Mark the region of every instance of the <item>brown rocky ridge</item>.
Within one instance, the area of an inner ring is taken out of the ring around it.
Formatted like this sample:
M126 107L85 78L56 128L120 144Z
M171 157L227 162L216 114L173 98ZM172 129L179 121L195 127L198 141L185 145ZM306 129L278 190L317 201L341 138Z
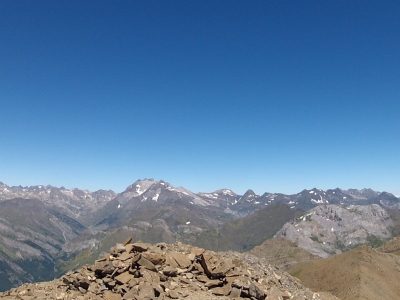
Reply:
M394 237L394 238L390 240L376 249L378 251L386 253L389 253L400 256L400 237Z
M295 243L284 238L273 238L265 240L262 244L255 247L249 251L249 253L258 257L263 258L269 263L276 266L285 271L289 270L291 268L295 265L300 262L308 261L318 259L318 256L314 255L295 244Z
M0 294L0 299L80 299L84 300L93 299L121 300L168 299L253 299L337 300L337 298L329 294L315 293L304 287L295 279L278 268L272 266L252 255L232 252L214 252L183 244L178 242L172 245L161 243L154 245L140 242L132 243L130 238L121 244L117 244L102 258L95 261L94 265L87 265L77 271L69 272L60 278L49 282L26 284Z

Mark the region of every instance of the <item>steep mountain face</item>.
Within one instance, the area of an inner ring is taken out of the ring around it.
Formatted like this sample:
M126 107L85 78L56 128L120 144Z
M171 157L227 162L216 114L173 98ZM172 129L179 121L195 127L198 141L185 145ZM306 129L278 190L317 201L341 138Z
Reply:
M56 263L55 258L61 249L65 241L75 238L86 228L75 220L53 208L45 205L40 201L36 199L25 199L17 198L10 200L6 200L1 203L0 216L0 274L2 274L0 281L1 290L7 289L25 282L48 280L54 278Z
M272 205L265 207L246 217L225 222L221 226L202 231L196 234L186 234L182 231L179 236L179 240L188 243L211 250L220 251L226 251L230 250L237 251L246 251L261 243L265 240L272 237L276 231L280 229L287 221L293 219L297 212L285 204L281 203L277 203Z
M161 181L145 180L143 183L137 182L104 206L87 218L95 230L103 230L103 228L117 228L121 226L132 226L138 222L146 222L150 224L158 220L162 220L174 231L178 231L181 225L185 225L196 230L196 228L205 229L212 227L219 226L227 220L232 219L234 215L224 212L224 205L218 205L218 201L214 200L205 200L199 196L181 187L176 188L167 183Z
M24 282L40 281L53 279L57 271L57 256L66 242L79 236L87 228L80 221L85 219L92 212L102 207L117 195L112 191L101 190L93 192L76 189L67 189L41 185L28 187L14 186L10 187L0 182L0 275L0 290L4 290L13 286L19 285Z
M175 187L168 183L163 181L156 181L153 179L145 179L143 180L138 180L115 198L119 203L123 204L132 199L138 199L142 202L152 202L162 203L171 199L181 199L193 205L200 206L205 206L226 207L235 200L238 196L229 190L219 190L212 193L200 193L196 194L182 187Z
M384 207L390 208L394 208L399 209L400 207L399 198L390 193L385 192L381 192L377 197L371 199L372 202L377 203L379 200L379 204L383 206Z
M360 244L369 244L376 246L392 237L392 231L395 225L388 212L376 204L363 206L359 205L353 205L345 208L337 205L321 205L310 210L307 213L291 222L286 223L275 235L275 237L283 237L293 242L299 246L315 255L322 257L327 257L331 255L340 253L343 251L351 249Z
M343 190L343 192L348 194L352 196L355 200L356 199L364 200L377 197L380 193L375 191L371 189L363 189L359 190L355 189L349 189L347 190Z

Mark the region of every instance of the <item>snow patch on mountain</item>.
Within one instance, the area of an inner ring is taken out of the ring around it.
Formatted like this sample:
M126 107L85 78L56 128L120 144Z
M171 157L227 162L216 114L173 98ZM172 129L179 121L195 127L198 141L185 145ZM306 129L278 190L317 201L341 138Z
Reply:
M143 194L144 192L154 184L155 184L155 181L152 179L145 179L138 182L135 185L136 189L136 193L139 195Z

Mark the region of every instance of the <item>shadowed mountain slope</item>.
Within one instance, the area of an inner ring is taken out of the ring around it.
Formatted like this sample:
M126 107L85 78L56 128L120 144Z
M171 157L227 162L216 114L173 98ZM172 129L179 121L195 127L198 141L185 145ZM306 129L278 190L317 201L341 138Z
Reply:
M285 204L279 203L268 206L245 218L228 221L217 227L210 227L209 221L203 222L209 218L216 213L211 212L207 214L202 210L197 210L197 215L193 215L194 210L189 210L180 203L169 208L165 207L157 213L157 217L151 217L157 210L146 210L136 216L132 211L132 219L126 219L125 225L106 232L90 232L90 230L73 240L69 241L65 244L58 263L63 272L83 265L98 258L118 240L131 236L135 240L151 243L163 242L172 243L179 241L210 250L219 251L233 250L238 251L248 250L274 235L277 230L283 226L288 220L293 219L296 212Z
M50 207L45 205L40 201L36 199L14 199L1 202L0 217L0 290L4 290L27 281L30 282L54 279L55 263L55 257L66 240L76 238L85 228L80 223Z
M267 239L271 238L285 223L295 217L296 211L292 209L287 205L283 203L276 203L261 209L257 211L253 214L244 218L232 220L225 223L220 227L203 232L198 236L194 244L205 248L220 251L234 250L235 251L246 251L260 244Z

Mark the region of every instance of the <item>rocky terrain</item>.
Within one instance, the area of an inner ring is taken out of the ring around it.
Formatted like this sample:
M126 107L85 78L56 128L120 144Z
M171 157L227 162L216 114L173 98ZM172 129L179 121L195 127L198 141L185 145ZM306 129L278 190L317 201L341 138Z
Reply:
M2 290L27 282L46 280L54 279L56 264L56 258L66 241L75 238L81 234L85 227L72 218L60 212L54 208L45 205L37 199L27 199L15 198L17 199L6 200L1 203L0 214L0 286Z
M276 266L285 271L289 270L291 268L300 262L304 262L321 258L303 249L294 243L284 238L273 238L265 241L262 244L255 247L249 251L249 253L258 257L263 258L267 262L272 265Z
M75 220L84 219L94 211L98 209L117 196L116 192L109 190L100 190L93 192L87 190L59 188L48 185L47 186L41 185L27 187L17 186L8 186L0 181L0 201L3 201L17 198L24 199L37 199L45 205L51 208L56 208L61 213L75 219Z
M244 218L227 221L219 227L203 228L195 226L196 218L194 224L187 224L179 225L175 231L170 219L153 219L147 216L147 221L138 221L128 226L122 226L103 234L93 231L91 235L88 233L84 233L76 239L66 242L60 254L63 264L61 267L66 271L98 258L101 252L106 251L119 240L125 239L126 237L131 236L136 240L140 240L151 243L163 242L172 243L179 241L211 250L220 251L225 251L230 250L241 251L248 250L261 243L265 240L272 237L287 221L294 218L296 211L289 208L286 204L278 203L261 209L253 214ZM187 211L176 205L171 210L171 216L176 216L180 218L187 216ZM86 244L86 247L78 248L90 240L90 244ZM144 216L139 216L134 219L139 220ZM135 217L135 212L130 213ZM263 227L263 231L258 229Z
M370 205L353 205L346 207L335 205L321 205L310 210L305 214L294 220L285 224L275 235L275 237L282 237L287 239L304 249L315 255L322 257L327 257L334 254L338 254L351 249L359 245L366 244L376 247L388 240L393 236L393 229L395 225L388 212L383 208L376 204Z
M288 271L290 274L300 279L304 285L316 291L324 291L332 293L341 299L352 300L374 300L378 299L383 300L387 300L400 299L400 257L392 254L384 253L367 246L362 246L342 254L332 256L324 259L321 259L300 263Z
M273 193L255 194L251 189L241 196L228 189L221 189L211 193L194 193L182 187L175 187L166 182L146 179L137 181L118 194L112 191L101 190L94 192L40 185L31 187L9 186L0 182L0 291L25 282L48 280L92 261L118 241L131 235L136 240L152 243L162 242L171 243L179 241L211 250L221 251L232 250L241 251L250 250L272 236L287 223L281 231L282 236L317 255L324 256L350 249L356 243L368 243L377 246L385 239L400 233L400 216L397 207L400 200L389 193L369 190L327 190L311 189L292 195ZM307 216L304 223L297 217L307 215L306 210L327 206L335 204L343 208L354 204L373 205L389 212L390 218L386 220L388 235L380 235L375 232L384 232L380 214L370 213L367 218L362 213L360 219L356 216L362 209L357 211L350 207L351 214L343 219L357 217L361 229L350 233L349 228L356 224L351 222L330 220L340 228L336 234L327 222L316 226L318 234L313 233L304 226L320 222L321 218L308 222L311 217ZM301 231L293 231L297 223L298 228L305 228Z
M106 215L98 211L113 199L117 205L107 207L112 210L134 199L140 202L146 202L148 206L152 203L162 203L168 198L180 199L197 207L211 207L220 209L235 217L241 217L249 215L263 207L277 202L286 204L293 208L306 210L322 204L334 204L347 206L352 205L358 205L377 204L387 208L399 208L400 202L399 198L388 192L379 192L369 189L355 190L357 189L342 190L338 188L325 190L318 189L304 190L296 194L290 195L279 193L271 193L267 192L261 195L257 195L250 188L244 195L239 195L228 189L222 189L209 193L195 193L182 187L175 187L167 182L161 180L157 181L153 179L138 180L128 187L121 193L117 194L110 190L99 190L93 193L87 190L59 188L48 185L40 185L28 187L16 186L8 186L0 181L0 201L16 198L33 199L38 199L47 205L58 208L64 213L76 219L80 222L92 225L102 221Z
M400 238L398 237L394 237L394 238L390 240L376 249L376 250L384 253L388 253L400 256Z
M161 243L154 245L139 242L131 243L131 239L127 239L123 244L117 244L102 258L96 261L94 265L88 265L76 271L67 273L59 279L53 281L25 285L0 294L0 299L130 299L231 299L296 299L331 300L338 299L331 295L313 292L304 287L291 277L277 268L269 265L255 257L232 252L218 253L179 243L172 245Z

